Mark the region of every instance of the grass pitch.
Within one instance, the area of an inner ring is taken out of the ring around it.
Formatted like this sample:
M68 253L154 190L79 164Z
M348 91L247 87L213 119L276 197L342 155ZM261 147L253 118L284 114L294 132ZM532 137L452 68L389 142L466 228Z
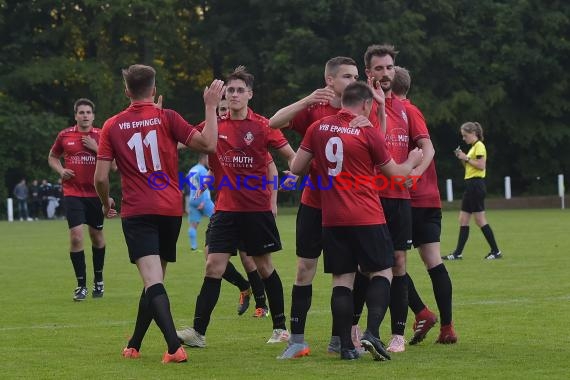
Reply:
M568 378L570 294L570 229L570 212L557 210L488 211L488 217L505 259L494 261L482 260L488 249L479 228L472 226L463 261L445 262L453 281L454 301L454 322L459 338L458 344L450 346L434 345L438 328L434 328L419 346L406 346L406 352L392 355L391 362L373 362L368 355L356 362L345 362L325 354L331 327L330 306L330 276L323 274L321 265L313 286L313 300L305 334L312 351L309 357L291 361L276 361L285 344L269 345L265 343L271 332L271 321L252 318L252 308L239 318L236 312L238 289L225 282L208 330L206 349L188 349L189 363L163 366L160 361L166 346L159 330L153 323L143 343L140 360L125 360L119 355L133 329L141 286L136 267L129 263L119 221L107 219L105 227L108 250L105 269L105 298L76 303L71 300L75 282L68 252L66 221L53 221L0 223L2 266L0 281L2 288L0 339L1 378L72 379L166 379L184 376L195 378L229 379L240 378L301 379L346 378L477 378ZM169 267L166 283L176 326L191 325L196 297L205 271L203 254L189 253L185 222L179 240L178 262ZM290 308L290 294L295 274L295 216L282 211L278 219L284 250L273 257L284 285L286 314ZM416 252L411 251L408 260L408 268L422 297L432 310L437 310L428 276ZM442 255L454 249L458 231L456 211L443 213ZM88 285L92 282L91 251L87 248ZM390 338L388 315L381 330L383 340ZM410 314L405 337L410 338L413 318ZM243 272L238 259L233 262Z

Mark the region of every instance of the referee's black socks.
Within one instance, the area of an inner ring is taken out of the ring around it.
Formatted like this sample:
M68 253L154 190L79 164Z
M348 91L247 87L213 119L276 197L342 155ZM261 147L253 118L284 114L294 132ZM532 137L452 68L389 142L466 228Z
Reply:
M480 228L491 249L491 253L495 253L500 252L495 239L494 234L489 224L487 224Z

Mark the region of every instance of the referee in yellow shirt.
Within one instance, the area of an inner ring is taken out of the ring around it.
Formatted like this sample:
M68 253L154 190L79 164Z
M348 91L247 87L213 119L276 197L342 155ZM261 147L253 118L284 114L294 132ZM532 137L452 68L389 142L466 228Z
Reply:
M486 219L484 202L486 194L485 178L486 172L486 161L487 155L484 143L483 130L481 126L478 122L466 122L461 126L460 130L463 140L472 147L470 149L466 155L459 147L455 151L455 155L465 168L465 176L466 188L463 197L459 219L460 228L457 247L451 254L441 257L445 260L457 260L463 258L462 253L469 236L469 224L472 214L476 223L480 228L490 247L490 251L485 257L485 259L492 260L502 258L502 254L498 247L492 230Z

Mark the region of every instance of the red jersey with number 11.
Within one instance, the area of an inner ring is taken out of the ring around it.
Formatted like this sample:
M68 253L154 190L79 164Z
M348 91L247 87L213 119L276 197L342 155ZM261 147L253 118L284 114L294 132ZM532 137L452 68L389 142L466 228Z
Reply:
M181 216L183 212L182 205L182 195L178 183L178 159L177 142L188 144L197 131L173 110L156 108L153 103L135 102L124 111L108 119L104 124L99 145L97 160L115 160L121 174L122 192L121 217L125 217L149 214L171 216Z

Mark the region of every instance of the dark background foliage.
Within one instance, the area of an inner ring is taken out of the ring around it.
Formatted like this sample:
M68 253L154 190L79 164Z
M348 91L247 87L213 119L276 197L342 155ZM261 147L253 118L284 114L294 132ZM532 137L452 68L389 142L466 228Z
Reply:
M351 56L359 63L360 77L364 77L363 54L368 44L392 42L400 52L396 62L412 71L413 85L409 96L424 112L437 151L436 158L442 192L444 178L453 178L459 189L463 170L451 153L461 141L458 128L464 121L478 121L484 126L489 157L488 186L491 193L500 194L504 175L511 175L514 195L556 193L556 175L570 169L570 97L568 68L570 64L570 2L563 1L521 0L446 0L328 1L324 0L162 1L31 0L27 1L0 0L0 197L4 200L20 177L56 180L47 163L47 154L59 130L74 123L72 105L78 97L87 97L96 102L96 124L101 126L106 118L128 106L119 71L133 63L148 63L158 69L157 90L165 96L165 107L177 110L193 124L203 119L202 89L215 77L222 77L237 65L246 65L256 78L252 108L268 118L278 109L322 86L324 62L335 55ZM190 151L181 154L181 171L190 167L195 157ZM287 134L296 149L299 137ZM285 202L296 195L286 195Z

